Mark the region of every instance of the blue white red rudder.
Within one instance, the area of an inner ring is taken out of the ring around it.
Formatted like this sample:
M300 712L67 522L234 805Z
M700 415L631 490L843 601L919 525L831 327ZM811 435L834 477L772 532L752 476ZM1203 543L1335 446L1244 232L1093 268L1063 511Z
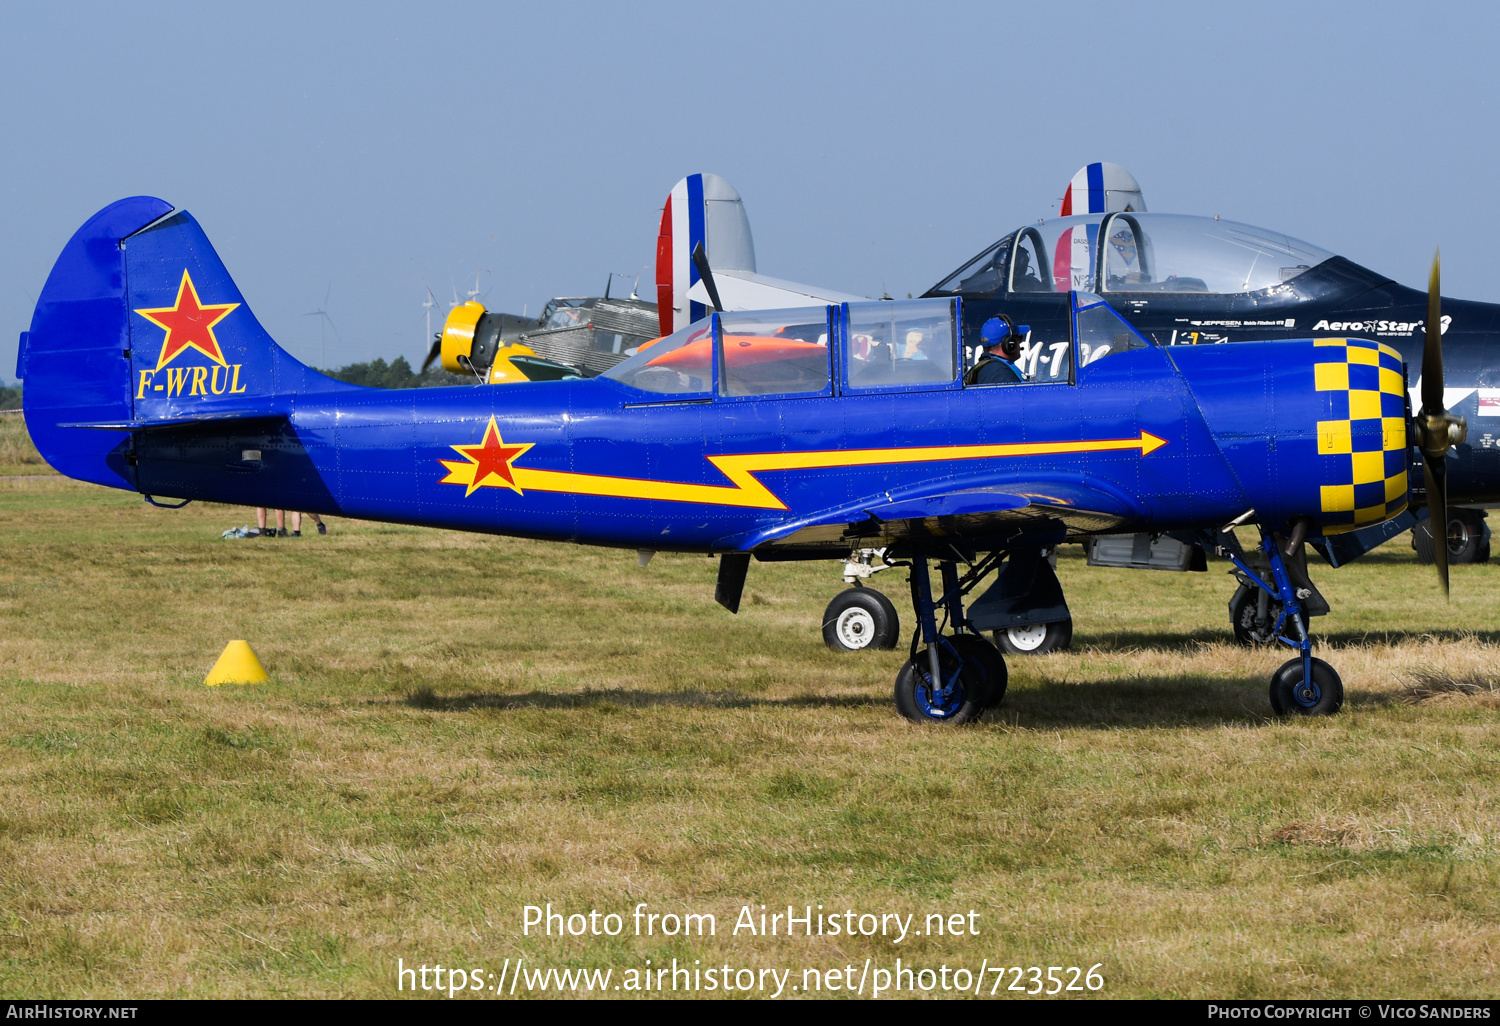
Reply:
M1129 172L1119 165L1107 162L1095 162L1087 165L1074 175L1065 192L1059 214L1065 216L1122 211L1145 212L1146 207L1140 186Z
M713 173L690 174L673 187L662 212L657 247L656 280L661 335L667 335L705 316L707 309L700 303L689 300L687 292L700 278L690 256L696 244L703 243L710 268L756 272L753 238L740 195L725 179Z

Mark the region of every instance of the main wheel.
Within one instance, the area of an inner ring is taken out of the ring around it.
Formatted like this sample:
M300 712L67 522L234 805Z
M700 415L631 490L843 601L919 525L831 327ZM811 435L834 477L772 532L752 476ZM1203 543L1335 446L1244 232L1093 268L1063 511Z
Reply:
M1426 520L1414 526L1411 530L1411 544L1420 564L1429 565L1435 563L1434 545L1430 520Z
M1489 557L1489 535L1482 513L1465 509L1451 509L1445 534L1450 564L1485 563ZM1412 528L1412 546L1416 553L1419 563L1430 564L1434 562L1434 543L1430 520L1421 523Z
M1447 541L1450 564L1467 564L1481 562L1480 555L1486 543L1483 515L1464 509L1455 509L1450 511L1447 528Z
M1040 654L1067 649L1071 643L1073 622L1069 619L1045 624L1035 624L993 631L996 647L1009 654L1019 655Z
M1281 612L1281 602L1268 600L1266 620L1260 621L1258 617L1260 589L1242 587L1231 600L1230 607L1231 624L1236 642L1246 647L1257 647L1271 644L1274 640L1274 629Z
M982 703L984 708L994 708L1002 703L1008 684L1008 672L1003 656L991 643L979 635L969 634L957 634L947 639L967 662L976 662L984 671L986 676L987 694Z
M822 632L825 642L831 650L843 652L870 649L890 649L895 647L899 637L899 617L890 599L877 590L861 587L853 587L838 594L829 604L824 612Z
M944 681L952 680L952 685L946 691L932 686L928 650L923 648L904 664L896 679L894 693L897 710L904 717L915 722L958 724L969 722L980 717L989 688L979 663L961 662L946 648L940 648L940 670Z
M1302 659L1298 657L1287 661L1272 676L1270 686L1270 699L1273 710L1278 716L1297 715L1332 715L1340 710L1344 695L1342 682L1336 671L1325 661L1315 658L1311 660L1311 681L1305 680Z

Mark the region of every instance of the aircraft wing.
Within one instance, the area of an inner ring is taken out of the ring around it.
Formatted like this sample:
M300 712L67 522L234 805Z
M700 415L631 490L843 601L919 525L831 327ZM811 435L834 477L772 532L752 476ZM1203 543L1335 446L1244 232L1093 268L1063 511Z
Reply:
M713 277L725 310L736 311L790 308L849 302L863 302L868 298L788 281L744 270L713 268ZM712 303L704 283L700 280L689 288L687 295L690 300L711 307Z
M1140 500L1104 482L1081 475L1059 475L1031 481L941 482L922 492L894 497L883 494L742 537L722 540L726 547L764 550L823 548L841 552L853 547L875 547L918 536L977 541L1027 530L1042 530L1050 534L1069 537L1113 531L1151 515Z

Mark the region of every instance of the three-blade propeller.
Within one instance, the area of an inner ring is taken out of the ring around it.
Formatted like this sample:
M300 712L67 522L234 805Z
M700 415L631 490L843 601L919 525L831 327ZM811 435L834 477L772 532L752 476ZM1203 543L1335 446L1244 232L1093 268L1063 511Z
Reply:
M1415 441L1422 453L1426 497L1436 565L1445 595L1450 592L1447 540L1446 455L1449 448L1459 445L1466 439L1467 426L1464 418L1450 414L1444 407L1444 380L1441 341L1440 302L1440 255L1435 253L1430 277L1421 382L1421 409L1414 419Z

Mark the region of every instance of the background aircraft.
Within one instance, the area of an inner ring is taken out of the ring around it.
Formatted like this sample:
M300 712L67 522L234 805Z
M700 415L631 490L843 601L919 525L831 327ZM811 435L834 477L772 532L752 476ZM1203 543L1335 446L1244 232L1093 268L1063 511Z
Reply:
M438 360L449 373L479 377L484 383L497 384L593 376L624 359L624 353L657 336L657 304L641 300L634 292L626 299L609 296L613 275L602 297L555 297L547 303L538 319L489 310L474 298L451 309L441 332L436 334L421 369L423 373Z
M1271 677L1270 701L1277 714L1332 714L1342 706L1343 686L1332 666L1314 658L1298 586L1287 565L1310 539L1333 538L1399 516L1410 500L1411 439L1420 445L1428 500L1441 515L1448 448L1463 441L1464 423L1443 410L1442 347L1434 316L1425 341L1420 413L1412 418L1400 354L1384 343L1340 338L1170 349L1135 331L1097 295L1068 294L1067 374L1000 386L964 386L962 297L715 315L689 324L593 379L492 388L366 389L336 381L298 363L265 334L194 218L159 199L136 197L107 206L75 233L54 265L18 351L27 427L40 453L59 471L87 482L161 495L628 548L719 554L718 601L736 611L751 559L836 559L854 547L877 544L908 565L917 628L894 690L898 711L919 723L962 723L1004 696L1005 660L980 632L1009 622L1057 583L1041 553L1061 542L1103 533L1176 531L1217 538L1225 525L1256 524L1280 609L1275 635L1298 652ZM964 598L1003 563L995 584L970 605ZM711 273L697 246L694 261L713 297ZM1437 567L1446 590L1448 564L1440 547Z
M517 380L554 380L564 376L549 368L533 376L528 357L536 357L573 368L579 376L594 376L619 363L645 342L671 333L704 316L712 303L691 256L694 247L703 246L725 309L736 310L798 307L821 303L860 302L867 298L786 281L757 274L753 238L740 194L721 176L708 173L687 175L671 189L663 206L656 250L656 304L639 300L635 293L624 300L605 297L552 299L535 323L507 314L487 311L475 301L454 308L429 353L425 367L441 357L444 367L454 373L474 373L489 383L511 383Z

